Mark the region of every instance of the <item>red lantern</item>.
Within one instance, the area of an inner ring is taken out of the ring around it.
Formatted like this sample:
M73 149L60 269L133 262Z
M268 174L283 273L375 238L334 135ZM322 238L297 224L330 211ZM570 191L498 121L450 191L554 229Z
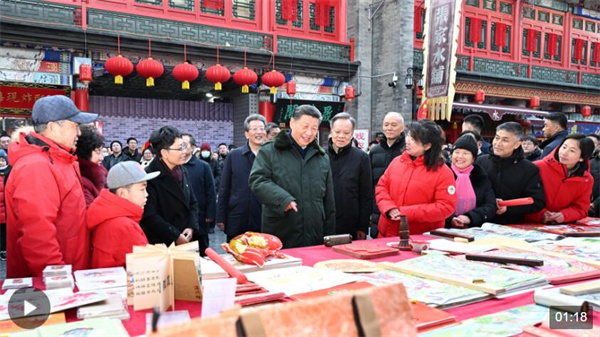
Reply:
M530 108L534 109L539 108L540 104L540 100L539 96L532 96L530 99Z
M355 90L353 86L349 85L348 84L345 88L345 99L349 101L352 101L355 97Z
M123 84L123 77L128 75L132 73L134 69L132 62L128 59L119 54L119 55L109 58L105 63L105 68L111 75L115 76L115 84Z
M477 92L475 94L475 102L479 104L482 104L485 100L485 91L480 89L481 90L477 90Z
M222 90L222 83L228 81L231 76L230 71L225 67L219 64L214 65L208 68L206 73L206 77L210 82L215 84L214 88L218 91Z
M79 81L87 85L88 84L92 81L92 69L91 65L87 64L81 64L79 68Z
M291 80L287 82L286 87L286 91L288 96L294 96L296 93L296 82L293 80Z
M149 57L148 59L143 60L139 62L136 69L139 75L146 78L146 86L150 87L154 86L154 79L162 76L164 72L164 66L160 62L153 59L153 58Z
M185 62L176 66L173 70L173 76L177 81L182 82L182 90L190 90L190 82L195 80L199 76L199 72L197 68L189 63Z
M256 73L246 67L244 67L244 68L236 72L233 77L235 83L243 87L241 92L245 94L249 92L249 86L255 83L258 79L258 77Z
M584 106L581 111L582 111L582 116L585 118L591 117L591 107L589 106Z
M277 88L285 83L285 76L281 73L275 70L271 70L263 75L262 78L262 83L270 87L270 93L272 94L276 94L277 92Z

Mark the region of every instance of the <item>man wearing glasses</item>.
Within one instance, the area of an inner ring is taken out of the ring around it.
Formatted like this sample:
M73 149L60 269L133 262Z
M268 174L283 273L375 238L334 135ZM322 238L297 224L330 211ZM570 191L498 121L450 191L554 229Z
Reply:
M178 245L190 242L195 231L199 231L198 220L198 204L191 185L188 172L182 165L185 161L187 147L183 142L181 134L175 127L165 126L151 134L150 141L157 155L156 159L151 162L146 168L146 172L160 171L160 175L155 179L148 181L147 191L148 197L143 216L140 224L146 235L150 244L163 243L168 246L174 242Z

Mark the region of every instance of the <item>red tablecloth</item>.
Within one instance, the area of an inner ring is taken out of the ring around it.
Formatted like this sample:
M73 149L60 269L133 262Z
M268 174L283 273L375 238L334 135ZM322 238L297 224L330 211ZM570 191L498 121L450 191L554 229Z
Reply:
M501 299L493 299L456 308L447 310L456 316L458 320L462 320L498 312L512 308L534 303L533 298L533 291L524 293ZM312 266L316 263L321 261L333 259L349 259L349 256L333 252L331 248L322 245L300 248L286 249L282 252L303 259L303 265ZM131 336L135 336L145 334L146 322L146 313L150 313L152 310L135 311L130 307L131 320L127 321L123 321L123 325ZM191 318L198 317L201 315L201 302L195 302L181 301L177 300L175 303L175 310L188 310ZM411 251L405 252L401 251L399 255L395 256L369 260L373 262L381 262L385 261L396 262L412 258L419 256ZM76 321L76 309L67 310L66 317L67 322ZM375 243L397 242L398 238L385 238L369 241ZM45 289L41 278L34 278L34 287L43 290ZM413 235L412 238L418 240L427 239L431 239L431 237L419 235ZM600 315L595 315L595 324L600 319Z

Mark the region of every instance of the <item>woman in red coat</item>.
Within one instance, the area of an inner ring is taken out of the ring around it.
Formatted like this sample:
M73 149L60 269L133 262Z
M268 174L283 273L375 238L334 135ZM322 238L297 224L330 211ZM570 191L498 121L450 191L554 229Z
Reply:
M376 200L382 215L378 223L379 237L385 237L398 236L400 215L406 215L409 224L410 234L420 234L438 228L444 227L445 219L454 213L457 201L454 174L443 162L441 158L441 148L444 140L442 131L435 123L429 120L409 124L405 151L402 155L394 159L378 182L376 189Z
M100 135L93 125L80 126L81 134L78 138L76 152L81 174L81 182L86 204L88 208L99 195L101 190L106 187L106 179L108 172L102 164L103 157L101 151L104 145L104 137Z
M574 222L587 216L593 184L593 179L589 171L589 159L595 149L593 141L581 134L574 134L566 137L560 146L550 155L541 160L534 163L539 168L544 188L546 200L546 207L538 212L527 215L525 220L529 222L554 224Z

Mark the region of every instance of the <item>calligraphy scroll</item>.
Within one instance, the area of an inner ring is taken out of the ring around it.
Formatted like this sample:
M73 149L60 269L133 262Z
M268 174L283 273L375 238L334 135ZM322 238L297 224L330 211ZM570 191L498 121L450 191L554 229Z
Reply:
M455 90L454 85L456 76L455 69L457 44L458 39L460 18L460 9L462 5L462 0L430 0L427 7L426 22L426 34L424 44L424 56L425 62L423 71L426 77L425 96L427 100L428 117L433 120L446 119L450 121Z

